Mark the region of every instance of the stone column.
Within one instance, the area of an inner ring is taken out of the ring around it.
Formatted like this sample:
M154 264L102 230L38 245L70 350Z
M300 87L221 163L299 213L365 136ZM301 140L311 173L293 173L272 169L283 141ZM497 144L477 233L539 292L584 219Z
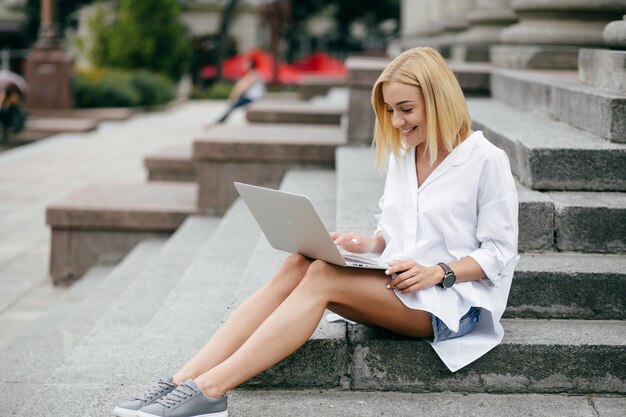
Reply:
M73 67L73 62L63 48L54 19L55 0L41 0L41 20L38 40L31 50L27 58L25 75L30 88L26 100L27 107L34 109L65 109L73 107L73 99L71 89L71 79Z
M520 19L519 23L502 30L501 35L503 45L491 47L491 61L497 66L515 68L576 69L578 61L578 50L583 47L603 47L602 32L607 23L620 18L626 10L626 0L512 0L512 7Z
M443 30L441 14L443 10L440 1L426 0L402 0L401 5L401 34L400 38L390 43L388 50L390 56L397 56L401 51L413 48L419 46L432 46L431 38L439 33Z
M609 23L605 28L603 34L603 40L610 50L600 49L581 49L579 55L579 78L583 83L597 87L609 93L626 97L626 14L622 20Z
M444 57L450 57L452 46L456 43L458 34L469 27L469 12L475 5L475 0L442 0L443 11L442 22L443 33L437 36L435 44Z
M490 57L489 50L491 46L499 43L501 30L517 21L517 18L510 6L511 0L476 0L475 9L469 12L469 16L470 28L460 33L456 36L456 41L451 53L451 58L456 61L477 62L490 62Z

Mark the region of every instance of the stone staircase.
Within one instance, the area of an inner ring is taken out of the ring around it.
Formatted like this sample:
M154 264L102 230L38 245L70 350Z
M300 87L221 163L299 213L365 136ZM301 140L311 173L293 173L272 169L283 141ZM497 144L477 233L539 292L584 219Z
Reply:
M522 414L528 410L551 415L618 415L626 406L624 364L626 360L623 292L626 258L615 254L548 253L523 253L515 278L504 323L506 334L504 342L475 363L452 375L425 342L411 340L358 325L322 321L311 339L293 355L231 393L231 416L254 416L263 413L278 416L371 416L392 412L409 416L417 405L426 409L442 401L433 415L468 414L478 403L487 408L482 415ZM147 388L158 376L171 374L209 338L227 315L270 276L286 255L271 248L244 205L239 199L221 219L191 216L169 240L145 240L105 278L91 279L89 273L69 290L63 301L51 307L27 332L0 350L2 358L0 401L9 409L7 416L108 416L115 403ZM336 170L289 170L280 188L309 195L328 229L371 232L383 177L373 169L370 149L345 147L338 150Z
M427 344L362 326L322 321L311 339L293 355L231 393L231 416L335 416L414 415L419 408L425 415L582 415L619 416L626 410L625 241L624 146L620 141L582 130L494 98L471 98L468 103L477 128L509 153L514 172L520 183L520 249L524 252L517 268L503 324L506 334L502 344L471 365L452 375ZM222 218L190 216L169 240L149 235L105 279L94 270L77 283L32 326L0 349L1 415L30 416L108 416L115 403L145 390L157 377L170 374L199 349L227 316L271 275L286 255L271 249L243 203L238 199ZM280 188L310 196L327 228L372 233L384 178L373 169L373 156L368 148L346 147L337 149L334 169L289 170Z

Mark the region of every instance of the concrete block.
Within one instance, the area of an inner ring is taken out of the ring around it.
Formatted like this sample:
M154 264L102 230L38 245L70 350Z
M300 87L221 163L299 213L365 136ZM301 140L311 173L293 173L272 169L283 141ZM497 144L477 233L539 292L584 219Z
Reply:
M569 85L555 86L553 90L552 117L605 138L612 142L626 143L626 92L620 96L615 93L607 93L597 90L592 87L575 84Z
M180 146L167 148L146 156L144 159L144 165L148 172L148 181L196 182L196 166L193 160L192 149L190 146Z
M595 135L555 121L541 114L520 111L495 100L486 99L469 99L468 104L475 129L483 130L487 138L499 147L505 150L509 156L513 173L517 176L522 184L535 190L610 191L626 191L626 147L620 144L610 143Z
M294 125L278 125L268 124L236 127L219 126L212 129L194 143L194 159L197 163L198 187L198 206L201 213L216 214L223 213L232 203L238 195L233 185L234 181L246 182L264 186L277 187L286 171L291 168L308 166L318 168L334 168L334 156L335 148L346 142L342 128L331 126Z
M326 76L306 75L301 78L299 85L300 93L300 98L303 100L309 100L314 97L326 95L333 88L345 86L347 82L346 77L336 76Z
M563 251L588 251L610 253L622 253L626 251L626 193L583 193L553 192L548 195L555 201L556 248Z
M558 318L604 320L626 320L626 300L623 296L623 290L626 279L626 257L622 255L615 255L568 253L526 253L522 255L516 269L505 314L506 317L530 318Z
M544 69L576 69L578 61L578 47L566 45L521 45L506 44L502 45L495 45L490 48L490 53L491 63L495 66L505 68L521 68Z
M266 100L253 103L246 108L246 119L251 123L271 123L294 124L321 124L340 125L342 116L346 110L344 106L338 105L330 105L322 106L314 105L309 102Z
M349 143L353 145L364 144L371 144L373 140L373 131L375 123L375 116L371 102L371 86L368 88L351 88L349 96L349 105L348 130L347 134Z
M52 230L51 245L50 276L56 284L77 279L99 260L107 259L113 261L121 259L137 243L144 238L157 236L162 237L171 234L184 220L190 214L196 212L196 184L180 184L152 183L144 185L126 185L94 186L79 191L69 196L62 201L47 208L46 219Z
M117 262L124 258L141 240L155 238L167 238L171 232L111 231L61 229L52 227L49 271L50 277L56 285L68 284L82 277L91 267L99 262Z
M583 83L597 87L602 90L610 93L626 95L626 51L621 51L597 49L581 49L579 53L579 78Z
M518 228L519 232L518 241L518 249L521 251L539 251L552 248L554 244L554 204L550 198L543 193L531 190L518 184L518 197L519 201L518 222Z

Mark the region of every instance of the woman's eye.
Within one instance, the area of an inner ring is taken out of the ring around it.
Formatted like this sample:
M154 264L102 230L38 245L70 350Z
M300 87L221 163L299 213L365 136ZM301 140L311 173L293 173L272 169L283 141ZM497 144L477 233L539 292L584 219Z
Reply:
M403 113L409 113L413 110L409 108L407 109L401 109Z
M386 112L389 113L393 113L393 110L390 108L386 108Z

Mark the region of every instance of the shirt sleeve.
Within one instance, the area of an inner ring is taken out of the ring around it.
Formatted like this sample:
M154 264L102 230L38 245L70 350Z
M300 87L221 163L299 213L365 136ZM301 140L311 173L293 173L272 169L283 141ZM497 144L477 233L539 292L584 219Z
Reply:
M504 277L511 273L519 258L517 253L518 239L518 199L515 184L510 169L509 161L505 152L500 150L497 154L486 160L481 173L478 195L478 208L476 236L480 244L479 248L469 254L481 267L485 273L488 280L487 285L497 286Z

